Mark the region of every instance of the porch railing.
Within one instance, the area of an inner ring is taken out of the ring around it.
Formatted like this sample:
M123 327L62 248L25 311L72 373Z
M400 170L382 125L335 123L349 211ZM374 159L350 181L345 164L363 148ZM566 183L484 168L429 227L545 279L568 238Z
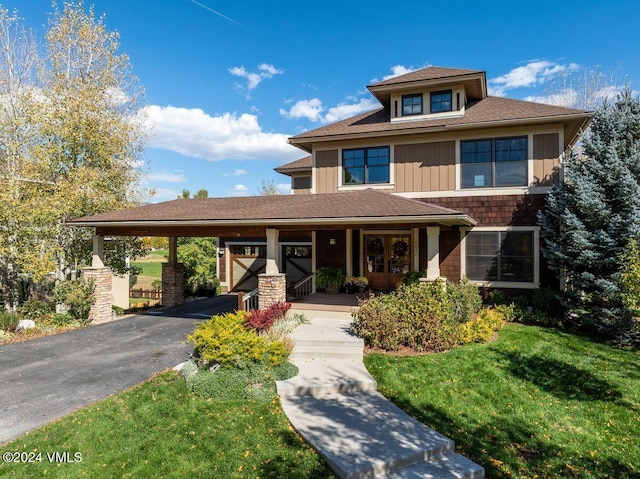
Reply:
M252 309L258 310L259 301L258 288L255 289L247 293L240 292L238 295L238 305L237 309L240 311L249 311Z
M296 298L301 298L299 297L310 295L312 292L314 273L310 273L299 280L295 283L292 288L293 292L293 296Z

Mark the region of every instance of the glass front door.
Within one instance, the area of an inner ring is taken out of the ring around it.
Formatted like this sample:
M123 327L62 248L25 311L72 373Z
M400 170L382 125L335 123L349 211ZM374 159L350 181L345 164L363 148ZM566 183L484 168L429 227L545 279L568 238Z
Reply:
M411 259L411 244L409 235L396 234L392 235L365 235L364 239L365 271L365 275L369 281L369 285L372 289L389 290L396 288L402 281L403 275L410 271Z

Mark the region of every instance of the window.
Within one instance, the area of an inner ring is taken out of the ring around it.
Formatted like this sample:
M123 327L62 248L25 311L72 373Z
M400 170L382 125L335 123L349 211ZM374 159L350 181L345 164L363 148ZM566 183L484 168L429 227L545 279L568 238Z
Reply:
M518 186L527 186L527 137L515 137L510 138L463 141L461 143L461 158L462 188Z
M535 278L534 268L535 262L534 231L483 231L468 233L465 238L466 262L466 275L470 280L508 282L534 282Z
M414 115L421 115L423 111L422 105L423 101L423 97L422 94L415 94L411 95L406 95L402 96L402 112L403 116Z
M452 91L448 91L432 92L430 96L430 112L432 113L447 112L452 111Z
M365 184L374 183L389 183L389 147L373 147L371 148L345 149L342 153L343 179L343 185Z
M292 188L295 189L310 189L311 187L311 177L309 176L301 176L297 177L292 177Z

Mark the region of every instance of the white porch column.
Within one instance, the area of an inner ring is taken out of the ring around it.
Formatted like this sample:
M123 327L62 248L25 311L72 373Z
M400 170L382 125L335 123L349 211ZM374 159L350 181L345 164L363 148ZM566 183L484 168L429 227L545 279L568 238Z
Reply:
M427 280L434 280L440 277L439 258L439 244L440 226L427 226Z
M279 274L280 272L278 266L278 243L279 231L274 228L267 228L266 231L267 242L266 253L266 271L265 271L267 275Z
M93 237L93 247L92 264L92 268L104 268L104 236L95 234Z
M345 260L346 266L345 271L346 269L346 276L353 276L353 248L352 239L353 241L352 229L346 229L345 232L346 236L345 241L346 239L346 256Z

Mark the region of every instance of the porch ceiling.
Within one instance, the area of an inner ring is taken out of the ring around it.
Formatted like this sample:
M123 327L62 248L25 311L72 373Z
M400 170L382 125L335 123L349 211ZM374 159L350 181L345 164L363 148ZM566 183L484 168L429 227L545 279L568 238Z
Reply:
M266 228L275 228L283 230L310 230L379 227L442 225L475 225L476 221L465 213L431 204L370 189L330 194L265 196L197 199L183 199L83 217L66 222L66 226L95 227L98 234L132 236L263 236Z

